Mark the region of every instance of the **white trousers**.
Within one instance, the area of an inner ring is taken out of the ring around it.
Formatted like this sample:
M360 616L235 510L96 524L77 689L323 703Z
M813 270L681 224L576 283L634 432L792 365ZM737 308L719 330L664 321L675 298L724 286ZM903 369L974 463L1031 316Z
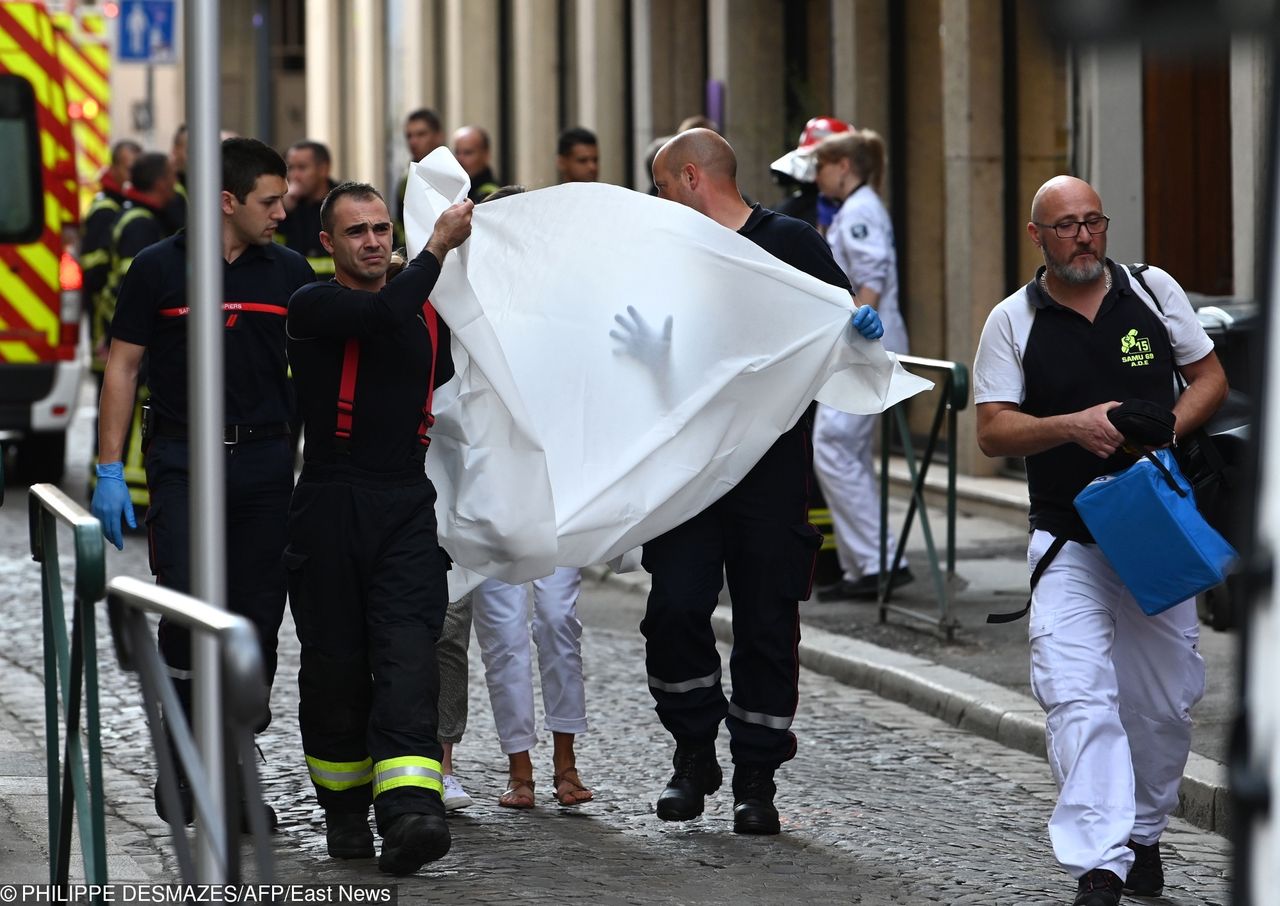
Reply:
M1134 857L1127 840L1149 845L1159 839L1177 802L1180 781L1191 747L1191 709L1204 693L1205 667L1198 650L1199 626L1193 599L1153 616L1145 615L1096 545L1068 542L1045 570L1034 593L1029 625L1032 690L1046 713L1046 737L1049 759L1060 794L1048 826L1056 858L1076 878L1097 867L1126 878ZM1032 570L1053 539L1049 533L1034 531L1027 555Z
M531 636L525 586L513 586L490 578L473 592L473 624L482 653L494 720L504 755L530 750L537 743L531 665ZM552 732L579 734L587 730L580 637L583 627L575 612L581 581L579 569L562 567L549 576L533 582L534 615L531 635L537 646L546 729Z
M880 499L878 482L873 466L873 443L878 416L849 414L818 402L813 433L814 469L832 519L838 559L846 580L852 581L860 576L877 574L880 570ZM888 545L891 568L896 541L890 531Z

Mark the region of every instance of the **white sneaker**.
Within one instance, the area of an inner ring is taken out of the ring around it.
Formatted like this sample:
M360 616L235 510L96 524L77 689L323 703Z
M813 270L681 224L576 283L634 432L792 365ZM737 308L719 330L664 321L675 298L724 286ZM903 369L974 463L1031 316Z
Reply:
M446 813L473 805L473 800L468 795L455 775L451 774L445 774L443 782L444 791L442 799Z

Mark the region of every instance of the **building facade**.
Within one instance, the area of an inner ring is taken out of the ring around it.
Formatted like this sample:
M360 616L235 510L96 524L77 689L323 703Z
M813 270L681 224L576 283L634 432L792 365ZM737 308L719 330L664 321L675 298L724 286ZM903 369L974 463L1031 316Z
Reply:
M501 180L536 187L555 183L555 137L566 126L583 125L599 135L602 180L646 190L645 150L691 114L714 118L738 153L740 183L747 196L771 205L783 196L770 177L768 163L793 146L806 119L826 113L881 133L890 153L885 191L897 234L903 305L915 354L970 363L988 311L1030 276L1040 262L1024 231L1032 196L1044 179L1071 172L1097 185L1111 217L1110 254L1118 261L1149 261L1167 268L1191 291L1214 296L1252 297L1269 63L1259 45L1241 37L1194 56L1158 57L1126 44L1098 50L1056 45L1043 35L1034 5L1021 0L249 0L222 3L224 126L245 134L258 134L282 148L301 137L324 141L334 152L334 174L392 188L408 161L401 134L403 114L422 105L438 111L448 132L467 124L482 124L493 138L494 169ZM954 448L962 472L984 475L999 467L977 452L969 410ZM923 427L927 414L919 403L912 422Z

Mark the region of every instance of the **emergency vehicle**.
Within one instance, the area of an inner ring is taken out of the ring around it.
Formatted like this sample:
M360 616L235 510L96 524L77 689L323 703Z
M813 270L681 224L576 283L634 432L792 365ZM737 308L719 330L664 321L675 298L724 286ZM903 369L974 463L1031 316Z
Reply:
M0 169L0 441L17 449L14 475L20 482L61 481L65 468L66 439L83 373L83 364L77 353L81 316L81 270L74 256L79 211L74 145L56 31L44 3L0 0L0 141L8 165Z

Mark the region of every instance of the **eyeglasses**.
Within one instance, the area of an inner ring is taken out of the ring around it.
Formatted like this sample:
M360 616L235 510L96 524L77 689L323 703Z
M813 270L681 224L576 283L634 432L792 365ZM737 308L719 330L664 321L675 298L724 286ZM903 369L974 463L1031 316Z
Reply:
M1106 216L1099 216L1077 221L1065 221L1054 224L1037 223L1036 225L1043 228L1052 228L1059 239L1074 239L1078 234L1079 230L1082 225L1090 235L1099 235L1107 233L1110 218Z

